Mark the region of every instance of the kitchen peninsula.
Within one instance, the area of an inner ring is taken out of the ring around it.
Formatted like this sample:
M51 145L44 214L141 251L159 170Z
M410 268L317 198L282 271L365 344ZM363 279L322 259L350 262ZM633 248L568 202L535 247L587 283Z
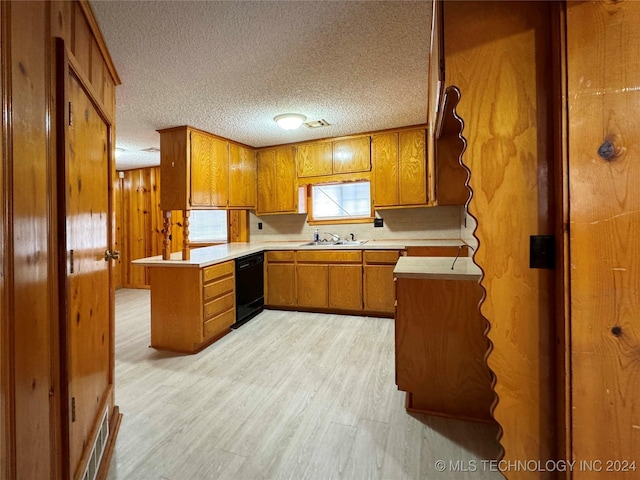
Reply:
M173 253L168 261L157 255L133 261L135 265L150 267L151 307L151 347L159 349L188 353L196 353L229 332L235 320L235 275L234 260L245 255L266 252L265 283L265 306L275 308L331 312L393 317L395 309L393 269L397 260L413 247L430 247L435 254L455 255L464 243L460 240L396 240L366 241L358 246L349 245L305 246L303 241L256 243L232 243L193 249L189 260L183 260L180 252ZM349 278L349 288L344 289L344 278Z
M394 270L394 275L397 281L396 344L396 381L399 389L407 392L406 408L411 411L475 420L492 421L491 406L495 398L492 386L492 375L486 363L489 345L486 335L488 324L479 312L479 305L483 292L478 282L481 276L481 270L470 257L406 257L399 260Z

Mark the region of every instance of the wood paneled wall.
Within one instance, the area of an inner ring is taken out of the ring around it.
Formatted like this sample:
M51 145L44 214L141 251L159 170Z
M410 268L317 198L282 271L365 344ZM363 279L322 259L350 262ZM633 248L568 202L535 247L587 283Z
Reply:
M152 167L123 171L124 178L116 178L116 229L121 255L118 263L120 268L120 285L130 288L137 288L149 286L148 268L132 265L133 260L162 254L162 233L163 225L162 213L160 209L160 167ZM179 252L182 248L182 216L180 211L172 211L171 252Z
M119 83L86 1L36 1L32 2L0 2L0 35L2 94L2 168L0 192L3 202L0 226L0 310L0 454L0 479L36 479L61 478L63 469L62 430L62 409L67 407L61 403L58 296L58 268L64 268L58 261L56 186L57 154L54 138L56 98L52 55L54 36L63 37L70 51L70 59L77 64L82 77L92 88L97 99L106 105L105 109L113 118L115 106L115 85Z
M551 94L551 10L548 2L516 2L484 1L480 2L444 2L446 84L458 86L462 95L457 111L464 122L463 136L468 140L462 162L471 169L470 188L474 191L468 210L479 222L475 234L480 243L474 258L483 271L482 285L487 293L480 310L490 324L489 338L494 345L487 362L497 377L495 389L499 399L493 415L503 428L501 440L506 460L555 459L554 312L554 271L529 268L529 236L554 233L553 200L553 148ZM519 480L553 478L554 473L534 471L506 475Z
M567 70L569 134L570 281L571 327L571 363L572 439L574 460L634 461L640 469L640 301L640 250L637 245L640 231L640 125L637 120L640 109L640 33L640 3L628 1L604 2L570 2L567 6ZM574 473L573 479L639 479L637 471L620 472L615 469L604 474L589 472Z

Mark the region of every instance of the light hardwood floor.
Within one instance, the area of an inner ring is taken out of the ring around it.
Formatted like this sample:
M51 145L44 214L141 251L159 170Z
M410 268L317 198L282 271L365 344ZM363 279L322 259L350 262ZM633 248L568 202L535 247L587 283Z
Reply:
M149 349L150 291L124 289L116 292L116 400L124 416L108 478L134 480L292 479L417 480L503 479L501 474L483 470L480 459L497 458L496 426L409 414L404 409L405 394L397 390L394 380L394 325L391 319L278 311L266 311L197 355L179 355ZM478 461L478 472L452 472L448 462L465 462ZM441 459L447 462L445 472L437 472L435 462Z

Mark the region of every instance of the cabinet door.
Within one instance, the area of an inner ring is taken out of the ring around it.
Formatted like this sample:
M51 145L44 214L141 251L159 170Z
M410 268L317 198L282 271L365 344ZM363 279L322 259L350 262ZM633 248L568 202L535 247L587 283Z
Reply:
M333 174L356 172L371 171L371 137L367 136L359 137L335 141L333 145Z
M212 165L214 152L213 142L214 138L202 134L198 132L191 132L191 197L190 205L193 207L207 207L212 206L213 202L211 186Z
M253 150L234 144L230 144L229 149L229 207L256 208L256 156Z
M325 308L328 306L328 265L303 265L297 264L297 302L298 306Z
M288 264L278 263L268 263L267 268L267 281L266 304L272 306L296 306L295 274L295 265L292 263Z
M276 202L275 204L277 212L297 212L296 168L295 170L294 147L284 147L275 150L276 160L276 175L275 182Z
M427 182L426 161L425 138L425 131L424 129L399 132L399 205L418 205L427 203Z
M257 157L257 174L258 178L257 189L257 213L272 213L276 211L276 151L272 149L258 152Z
M396 206L399 198L398 191L398 133L389 133L374 136L372 145L373 163L373 187L374 197L373 202L375 206Z
M211 180L210 184L212 199L212 206L225 207L228 205L229 189L229 155L228 142L219 139L213 138L212 143Z
M321 143L314 143L299 145L296 150L297 177L310 177L324 175L330 175L332 172L332 144L329 142L323 142Z
M332 308L348 310L362 310L362 265L329 265L329 307Z
M364 267L364 311L377 312L393 313L395 308L395 286L393 274L394 265L373 265Z

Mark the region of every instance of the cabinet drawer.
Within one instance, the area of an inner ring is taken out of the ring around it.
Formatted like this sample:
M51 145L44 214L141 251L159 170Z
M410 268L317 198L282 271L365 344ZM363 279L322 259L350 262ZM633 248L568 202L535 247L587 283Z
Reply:
M295 262L295 251L266 251L266 258L268 262Z
M204 305L204 320L208 319L234 307L235 303L235 296L233 292L224 296L214 300Z
M203 334L205 338L209 338L218 334L228 331L230 326L234 324L236 319L236 315L235 308L233 308L204 322L203 327Z
M232 261L227 262L210 266L203 269L203 283L207 283L219 277L226 276L233 273L235 269L235 263L236 262Z
M208 284L204 286L203 291L203 301L206 302L209 300L229 292L233 293L235 285L235 278L232 276Z
M364 259L365 263L370 264L395 264L400 256L400 251L396 250L390 251L379 250L381 251L364 251Z
M353 251L334 250L330 251L297 251L297 262L320 263L360 263L362 260L362 251Z

